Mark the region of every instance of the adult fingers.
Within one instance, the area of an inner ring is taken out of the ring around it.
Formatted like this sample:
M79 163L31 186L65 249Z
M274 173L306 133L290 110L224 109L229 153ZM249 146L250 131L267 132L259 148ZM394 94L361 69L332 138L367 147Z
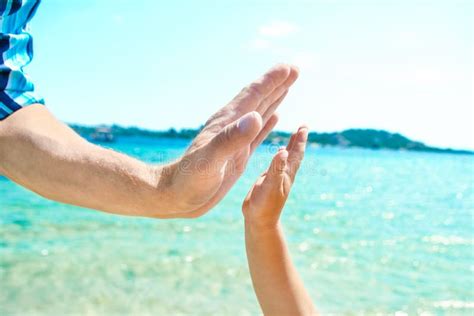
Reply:
M262 117L263 122L264 126L273 115L274 115L275 111L277 108L279 106L286 96L288 92L288 90L286 90L284 94L273 103L267 110Z
M252 143L250 153L253 153L258 146L262 143L271 132L277 123L279 118L277 114L275 112L267 121L262 129Z
M290 66L290 72L288 76L284 82L273 90L266 98L262 100L257 109L257 110L263 117L267 112L267 116L271 115L275 110L279 103L277 105L276 101L281 98L294 83L297 79L299 75L299 69L294 66Z
M286 82L292 71L292 67L284 64L278 64L265 73L262 77L256 80L242 90L230 103L233 109L238 113L243 114L248 112L257 110L262 101L266 99L275 89L277 89ZM259 111L261 115L264 113Z

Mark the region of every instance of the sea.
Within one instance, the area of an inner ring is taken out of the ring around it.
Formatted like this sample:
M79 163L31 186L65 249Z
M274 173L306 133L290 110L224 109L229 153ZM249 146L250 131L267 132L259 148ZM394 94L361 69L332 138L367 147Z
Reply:
M474 315L474 156L384 150L323 148L308 146L305 158L282 216L282 223L293 260L318 310L324 315ZM49 201L0 176L0 315L262 315L253 291L245 255L243 222L241 203L252 184L267 167L277 147L264 144L257 150L242 177L222 202L206 215L197 219L166 220L118 216ZM128 137L103 145L151 163L164 163L178 157L189 144L186 140Z

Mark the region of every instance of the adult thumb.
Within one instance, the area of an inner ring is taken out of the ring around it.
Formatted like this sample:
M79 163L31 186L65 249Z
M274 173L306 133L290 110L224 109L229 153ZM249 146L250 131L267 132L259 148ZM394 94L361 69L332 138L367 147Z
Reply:
M258 112L254 111L241 116L242 117L226 126L223 130L216 135L210 144L210 150L215 154L221 157L226 157L233 154L240 149L251 144L262 128L262 118Z

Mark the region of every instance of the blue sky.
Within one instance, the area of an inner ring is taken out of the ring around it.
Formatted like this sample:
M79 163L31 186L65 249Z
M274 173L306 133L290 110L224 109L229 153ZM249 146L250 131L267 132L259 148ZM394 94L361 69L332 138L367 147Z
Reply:
M86 124L115 123L158 129L173 127L198 127L216 110L227 102L246 84L277 62L293 63L301 67L301 76L279 112L281 118L277 130L291 130L304 122L317 131L334 131L349 128L376 128L399 132L409 137L437 146L474 149L473 51L474 33L474 1L379 1L305 1L301 0L273 1L221 1L50 0L43 1L31 25L34 38L35 57L28 70L53 113L61 120Z

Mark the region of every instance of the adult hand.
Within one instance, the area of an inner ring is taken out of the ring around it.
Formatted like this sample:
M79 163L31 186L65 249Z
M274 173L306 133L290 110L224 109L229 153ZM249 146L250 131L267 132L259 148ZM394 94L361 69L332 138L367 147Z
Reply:
M247 86L228 104L222 108L210 118L181 159L163 169L161 174L166 174L168 188L176 198L176 208L169 213L169 217L196 217L205 213L218 203L242 174L251 155L271 131L279 119L275 112L278 107L285 97L290 87L296 80L298 76L298 68L287 65L278 65L268 71L264 76Z

